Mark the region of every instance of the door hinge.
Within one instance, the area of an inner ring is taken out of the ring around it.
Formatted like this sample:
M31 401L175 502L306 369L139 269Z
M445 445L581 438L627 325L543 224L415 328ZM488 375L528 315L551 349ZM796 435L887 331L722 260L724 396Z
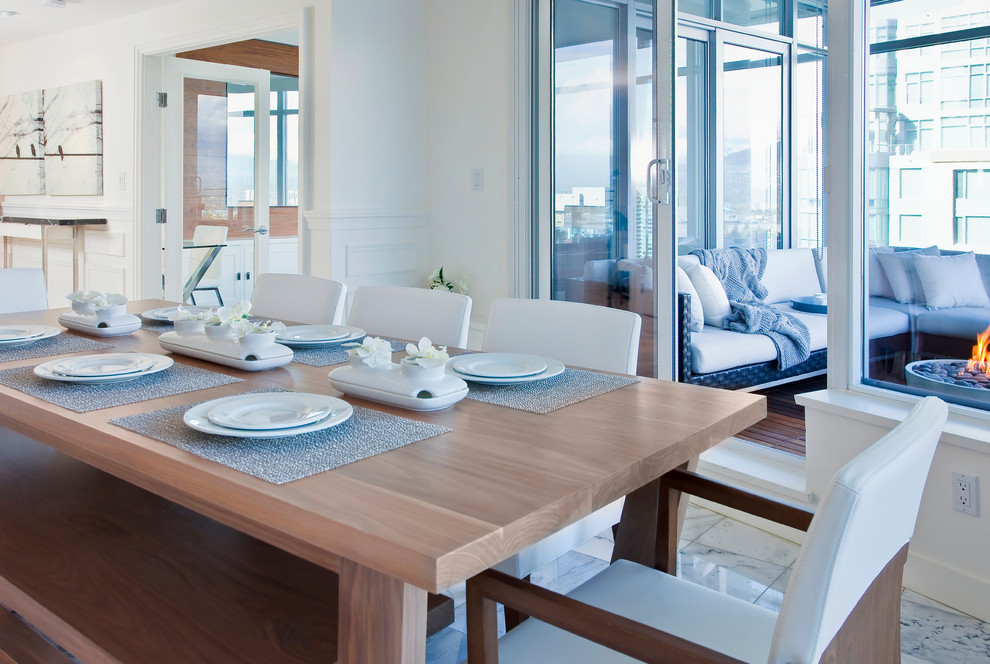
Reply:
M167 213L166 209L158 208L155 212L155 224L163 224L167 223Z
M161 108L166 108L168 103L167 98L167 92L157 92L157 106Z

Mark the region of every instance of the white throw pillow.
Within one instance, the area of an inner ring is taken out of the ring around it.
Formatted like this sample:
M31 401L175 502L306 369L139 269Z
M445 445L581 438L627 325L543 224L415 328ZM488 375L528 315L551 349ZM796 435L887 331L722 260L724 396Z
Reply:
M894 294L892 289L878 258L878 254L883 253L893 253L892 247L886 246L878 246L869 248L869 295L889 298L894 300Z
M990 301L973 251L959 255L937 256L915 255L913 261L922 285L927 305L936 308L967 307L990 307Z
M730 314L731 310L727 296L720 281L710 268L697 264L688 268L687 274L701 299L705 324L721 327L723 319Z
M690 304L691 322L690 329L694 332L701 332L705 323L703 306L701 298L684 269L680 267L676 267L676 285L678 293L686 293L690 295Z
M906 304L914 303L926 305L925 296L917 271L914 266L913 258L918 255L940 256L937 245L923 249L877 254L881 265L893 291L894 297L899 303Z

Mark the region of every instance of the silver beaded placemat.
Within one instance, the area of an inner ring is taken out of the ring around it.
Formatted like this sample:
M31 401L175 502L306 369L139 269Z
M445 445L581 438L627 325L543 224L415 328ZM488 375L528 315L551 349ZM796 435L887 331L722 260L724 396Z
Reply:
M348 362L348 348L340 344L326 346L310 348L298 347L293 347L293 361L316 367L322 367ZM408 342L403 340L388 339L391 343L393 352L404 351ZM359 344L362 340L354 340Z
M567 369L562 373L551 378L512 385L491 385L475 383L469 383L468 398L487 403L540 414L545 414L575 403L639 382L637 378L613 375L575 369Z
M161 372L117 383L89 384L48 380L34 375L32 366L0 371L0 383L65 408L78 412L85 412L143 401L197 390L217 387L242 381L242 379L200 368L176 364Z
M283 484L448 432L448 428L427 424L355 405L353 415L345 422L321 431L279 438L239 438L208 434L191 429L183 421L183 414L190 406L179 406L112 420L114 424L171 445L206 459L275 484Z
M79 352L100 350L112 348L112 345L87 338L66 334L58 334L58 335L23 345L10 347L8 346L0 347L0 362L5 362L54 356Z
M170 321L151 321L142 319L142 325L140 329L158 333L162 333L174 331L174 324Z

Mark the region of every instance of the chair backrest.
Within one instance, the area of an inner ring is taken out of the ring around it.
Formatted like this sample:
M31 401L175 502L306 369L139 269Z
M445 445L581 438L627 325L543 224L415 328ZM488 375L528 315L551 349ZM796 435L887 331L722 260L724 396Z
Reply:
M306 324L329 324L341 322L346 290L346 285L335 281L314 276L276 273L268 273L257 276L251 300L252 306L251 313L260 317Z
M635 375L637 366L641 325L641 318L637 313L594 305L562 301L506 298L493 301L482 349L487 352L522 352L551 357L569 365Z
M219 225L197 225L194 229L192 242L197 245L204 245L223 244L227 241L228 227ZM193 249L183 252L186 257L186 275L193 268L197 266L210 249ZM217 258L209 267L200 281L200 286L219 281L220 267L220 262Z
M43 310L48 308L47 288L43 271L39 268L9 268L0 270L0 313L8 313Z
M839 470L827 487L794 567L777 622L769 661L773 663L817 663L850 613L879 574L911 538L930 466L947 414L946 404L933 396L918 403L902 423Z
M429 338L433 344L465 348L467 341L472 301L468 296L444 291L410 287L386 286L363 286L356 289L351 306L347 324L363 328L371 335L384 336L417 341L424 336Z

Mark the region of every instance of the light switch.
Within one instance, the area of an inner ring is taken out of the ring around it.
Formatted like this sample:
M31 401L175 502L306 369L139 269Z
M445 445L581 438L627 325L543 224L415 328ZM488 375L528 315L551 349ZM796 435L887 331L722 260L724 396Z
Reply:
M472 170L472 189L475 191L482 191L484 188L483 173L483 169L477 168Z

